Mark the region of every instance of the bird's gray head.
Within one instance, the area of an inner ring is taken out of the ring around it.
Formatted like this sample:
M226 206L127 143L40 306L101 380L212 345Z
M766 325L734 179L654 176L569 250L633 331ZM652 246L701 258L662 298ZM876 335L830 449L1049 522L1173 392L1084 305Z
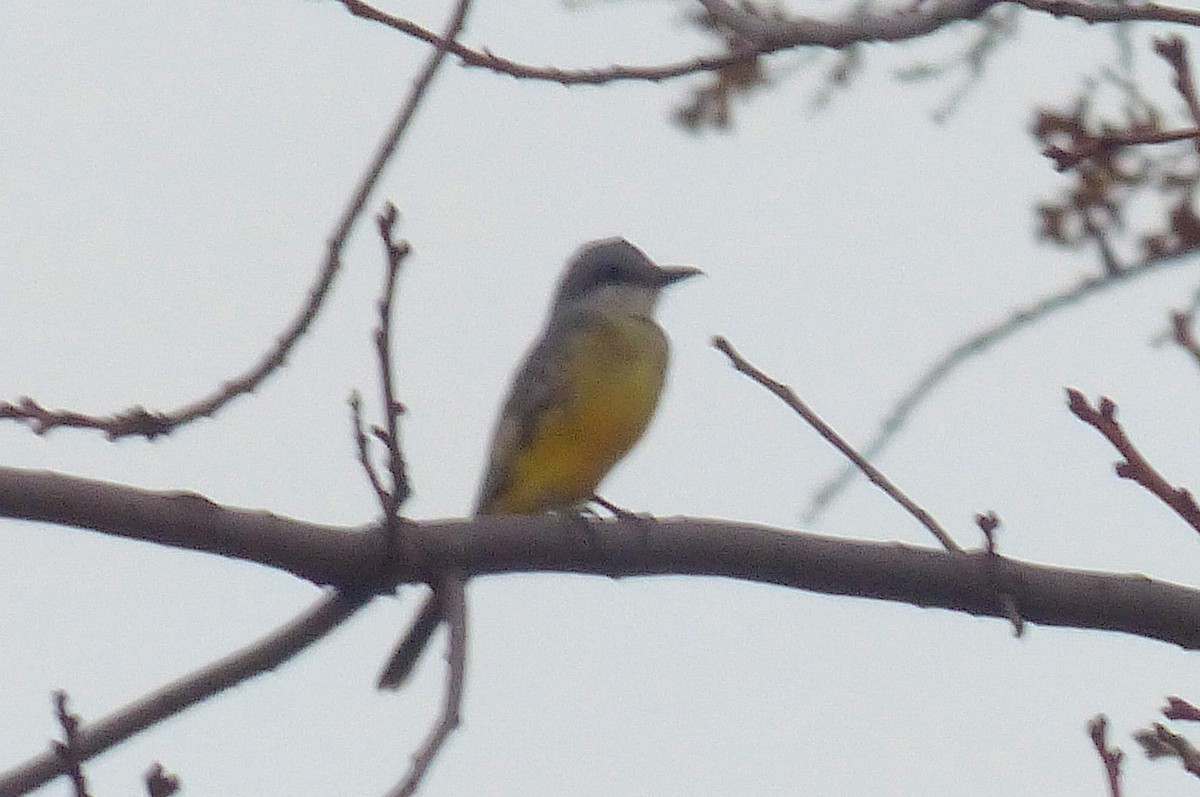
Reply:
M601 303L607 306L618 306L631 313L650 315L660 290L670 284L702 272L691 266L658 266L639 249L622 238L615 237L589 242L580 248L569 263L560 281L555 301L556 308Z

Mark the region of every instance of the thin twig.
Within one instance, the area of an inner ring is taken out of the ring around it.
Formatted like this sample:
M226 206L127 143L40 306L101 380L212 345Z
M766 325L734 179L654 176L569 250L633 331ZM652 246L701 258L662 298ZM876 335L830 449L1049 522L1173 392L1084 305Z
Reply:
M1110 797L1121 797L1120 778L1120 768L1124 753L1118 748L1109 747L1107 740L1108 721L1106 715L1100 714L1088 722L1088 734L1104 766L1109 789Z
M992 554L998 553L995 537L995 533L1001 523L998 516L993 510L986 513L976 513L975 518L976 524L984 535L985 539L985 549L987 553Z
M1200 778L1200 752L1184 737L1170 730L1160 723L1153 723L1150 729L1145 729L1135 733L1134 738L1141 745L1146 756L1151 759L1166 757L1178 758L1186 771Z
M995 567L991 567L991 578L1004 614L1009 621L1015 637L1022 637L1025 630L1025 623L1015 599L1011 592L1005 590L999 585L998 580L995 576ZM1000 519L993 510L986 513L976 513L975 520L985 538L985 545L984 552L993 564L999 561L999 554L996 538L996 532L1000 525Z
M1175 696L1167 696L1167 704L1162 710L1163 715L1168 719L1187 721L1200 721L1200 709L1179 697Z
M385 247L387 266L384 288L378 304L379 324L375 332L383 397L385 420L385 429L378 435L388 452L389 471L392 484L383 506L385 521L391 524L411 492L404 459L400 444L397 419L404 410L403 405L397 400L394 385L391 340L392 311L398 274L402 263L412 249L407 241L394 239L393 234L398 215L396 208L390 201L377 219L380 235Z
M1193 319L1191 314L1182 312L1172 312L1171 317L1172 339L1192 357L1199 366L1200 364L1200 346L1195 339L1191 329Z
M385 508L389 506L391 499L387 489L383 484L370 458L369 443L363 423L361 395L356 390L351 393L349 400L355 437L357 457L374 491L381 506Z
M56 717L63 732L63 741L53 743L53 750L61 763L65 772L71 780L75 797L90 797L82 767L82 762L85 758L80 749L79 727L81 722L79 716L70 712L67 707L68 696L64 690L56 690L53 695Z
M73 749L74 755L79 762L90 759L147 728L253 676L276 668L323 637L365 604L369 596L335 592L326 596L296 619L255 643L163 687L139 699L93 724L79 728ZM52 752L34 757L23 764L0 774L0 797L13 797L24 794L69 770L63 760Z
M1137 574L1120 574L1047 566L1001 557L966 556L894 543L874 543L748 523L686 517L663 519L647 524L589 522L603 529L604 547L580 546L578 538L563 534L562 517L544 516L489 516L413 522L405 531L415 555L393 563L387 574L392 583L431 583L447 571L470 577L508 573L571 573L610 577L687 576L731 579L813 592L940 608L980 616L1003 616L993 583L1012 592L1027 623L1128 634L1200 651L1200 591ZM338 584L367 593L379 586L380 537L377 527L360 528L315 524L260 511L219 505L192 494L160 493L50 472L0 466L0 516L63 526L258 564L320 584Z
M460 713L464 682L467 629L465 607L464 580L456 575L448 575L434 587L449 631L447 681L441 716L419 751L413 757L409 772L397 787L388 793L388 797L409 797L415 793L429 767L451 733L458 727L461 717Z
M1156 53L1166 60L1175 72L1175 86L1184 99L1194 124L1200 127L1200 98L1198 98L1189 63L1186 44L1182 37L1174 35L1167 38L1155 40L1154 46ZM1200 140L1196 140L1196 146L1200 150Z
M465 675L466 622L465 615L465 583L461 576L454 574L445 577L433 586L450 631L448 680L442 716L432 730L423 747L415 756L409 773L393 794L411 795L448 737L458 725ZM387 430L385 434L393 483L390 505L385 505L385 526L388 531L389 560L397 542L397 510L409 493L403 458L400 454L396 420L401 408L395 397L391 379L390 322L392 299L399 266L408 250L407 244L398 244L391 238L396 216L394 207L390 206L378 220L388 257L389 268L383 297L380 302L380 325L376 338L382 373ZM463 28L472 0L458 0L442 38L414 83L408 104L413 110L443 63L448 52Z
M825 439L852 462L872 482L898 503L932 533L947 550L958 552L960 548L929 513L909 498L883 474L860 455L826 423L801 401L789 387L771 378L742 358L725 338L718 336L713 339L712 345L728 357L735 369L757 382L778 397L796 412Z
M879 424L874 436L861 449L862 456L869 460L876 458L903 428L909 418L931 393L963 364L984 353L1030 325L1060 310L1071 307L1135 278L1146 276L1166 268L1195 263L1185 252L1176 252L1166 256L1151 258L1137 264L1124 267L1118 275L1105 274L1083 278L1078 284L1012 312L1006 319L979 331L948 350L896 400L889 412ZM804 522L812 522L834 501L851 482L859 470L852 464L848 464L814 491L808 505L802 514Z
M752 62L762 55L807 46L843 49L859 43L907 40L923 36L955 22L978 19L995 6L1012 2L1025 8L1058 17L1071 17L1093 22L1157 21L1200 27L1200 12L1150 3L1109 5L1073 0L944 0L903 7L889 13L864 13L858 8L844 19L832 21L807 17L763 16L725 2L703 1L710 15L716 9L723 24L739 33L739 42L754 41L755 47L742 46L726 53L656 66L633 66L615 65L599 68L568 69L527 64L450 41L408 19L392 16L360 0L338 0L349 12L451 52L467 67L476 67L517 78L553 82L565 85L598 85L621 81L661 81L706 72L720 71L739 64Z
M12 419L29 423L37 434L43 434L55 428L66 427L101 430L111 440L133 435L152 439L203 417L210 417L235 398L252 392L268 377L283 365L297 342L308 330L321 308L341 265L341 252L383 171L411 122L424 95L445 54L440 48L431 59L435 66L422 71L363 175L340 218L328 243L326 257L299 313L274 346L256 365L243 374L223 383L220 389L209 396L175 410L166 412L154 411L138 406L107 416L90 415L66 410L49 410L27 396L14 403L0 403L0 419Z
M144 779L147 790L147 797L170 797L178 792L180 785L180 778L166 771L159 762L155 762L145 774Z
M390 15L360 0L338 0L351 14L386 26L456 55L465 66L476 67L517 78L546 81L567 85L599 85L621 81L646 81L655 82L702 72L718 71L740 63L752 61L759 56L754 52L732 52L720 55L696 58L688 61L659 66L631 67L618 65L602 68L569 69L525 64L499 56L486 50L474 50L456 41L452 41L408 19Z
M1047 147L1042 154L1054 160L1054 170L1062 172L1076 167L1081 163L1098 155L1107 155L1124 148L1172 143L1188 140L1200 140L1200 127L1195 127L1170 131L1145 131L1118 133L1110 133L1102 135L1080 136L1070 150L1054 145Z
M1190 9L1161 5L1153 2L1134 4L1110 4L1069 0L1009 0L1028 9L1049 14L1055 17L1071 17L1094 23L1120 23L1138 21L1161 22L1194 26L1200 26L1200 12Z
M1200 532L1200 507L1187 489L1174 487L1150 465L1131 442L1115 418L1116 404L1108 397L1101 397L1098 408L1093 407L1079 390L1067 388L1069 410L1077 417L1100 432L1125 459L1115 464L1114 469L1119 477L1134 481L1158 497L1198 532Z

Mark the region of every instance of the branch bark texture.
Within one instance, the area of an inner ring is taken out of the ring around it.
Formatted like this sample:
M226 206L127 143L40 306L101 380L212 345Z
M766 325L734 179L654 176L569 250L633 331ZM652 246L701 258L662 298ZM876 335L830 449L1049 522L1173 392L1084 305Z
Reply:
M370 589L381 593L395 583L430 582L451 571L469 577L526 572L587 573L612 577L664 575L714 576L767 583L814 592L901 602L1008 620L1003 595L1010 596L1024 622L1119 632L1168 642L1189 650L1200 649L1200 591L1135 574L1119 574L1036 565L984 552L950 552L895 543L865 542L729 521L687 518L591 521L591 533L581 533L578 519L544 515L441 520L406 524L395 557L387 557L387 537L377 527L351 528L316 525L263 512L223 507L195 494L154 492L44 472L0 467L0 515L77 527L254 562L286 571L317 584L334 585L352 593Z

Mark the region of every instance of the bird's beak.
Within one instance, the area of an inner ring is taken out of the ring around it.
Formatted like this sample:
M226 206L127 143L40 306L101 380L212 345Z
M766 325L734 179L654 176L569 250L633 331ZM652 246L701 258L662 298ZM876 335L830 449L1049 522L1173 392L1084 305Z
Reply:
M661 285L665 286L693 276L703 274L702 270L693 266L680 265L676 266L661 266Z

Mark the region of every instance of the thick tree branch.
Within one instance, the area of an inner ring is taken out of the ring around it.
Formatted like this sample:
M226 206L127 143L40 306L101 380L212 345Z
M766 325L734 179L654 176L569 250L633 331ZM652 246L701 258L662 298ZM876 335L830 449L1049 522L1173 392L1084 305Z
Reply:
M715 576L766 583L822 593L886 600L1007 619L1003 595L1011 596L1026 623L1114 631L1167 642L1191 650L1200 648L1200 591L1132 574L1115 574L1035 565L983 552L953 553L901 545L847 540L744 523L687 518L627 521L591 521L593 545L581 541L575 520L546 515L475 518L414 523L407 527L398 557L387 574L390 583L430 583L451 572L467 577L522 572L568 572L613 576L682 575ZM387 547L380 531L315 525L256 511L225 508L192 493L156 493L36 471L0 467L0 515L73 526L261 563L318 583L354 590L378 585Z

